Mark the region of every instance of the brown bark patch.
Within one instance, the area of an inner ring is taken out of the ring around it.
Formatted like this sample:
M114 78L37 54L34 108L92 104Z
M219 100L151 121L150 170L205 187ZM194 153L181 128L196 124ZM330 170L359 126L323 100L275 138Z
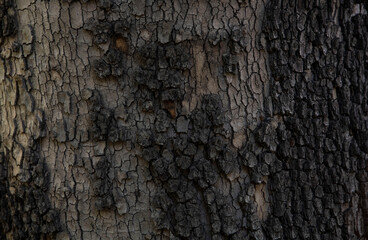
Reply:
M128 51L128 45L126 39L122 37L120 37L116 39L115 43L117 48L121 50L123 53L127 53Z
M258 183L255 187L255 193L254 198L255 196L255 201L257 204L257 215L260 220L264 220L267 218L268 214L269 205L268 200L268 193L266 181L259 184Z
M165 109L169 112L171 117L174 119L176 118L176 103L173 101L163 101L163 105L164 109Z

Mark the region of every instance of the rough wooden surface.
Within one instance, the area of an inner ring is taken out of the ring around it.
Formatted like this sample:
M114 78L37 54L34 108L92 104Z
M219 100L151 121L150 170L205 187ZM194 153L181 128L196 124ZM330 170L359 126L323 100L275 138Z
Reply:
M363 1L219 0L210 1L86 0L80 1L0 0L0 120L0 239L299 239L368 239L367 117L368 31L367 3Z

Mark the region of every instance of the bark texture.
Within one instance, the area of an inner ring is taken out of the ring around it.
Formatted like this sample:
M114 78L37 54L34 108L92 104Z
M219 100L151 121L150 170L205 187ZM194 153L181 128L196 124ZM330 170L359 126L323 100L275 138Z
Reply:
M283 163L277 171L270 174L271 212L270 222L281 224L282 230L276 235L288 239L368 239L367 210L367 154L368 150L367 119L368 110L367 99L368 53L367 36L368 32L367 1L273 1L266 10L265 27L272 80L270 94L273 106L271 115L281 120L275 131L277 146L275 157Z
M266 239L368 239L368 177L367 173L368 135L368 90L366 81L368 76L368 5L365 1L239 0L188 1L180 0L84 0L80 1L0 0L0 93L0 144L0 239Z

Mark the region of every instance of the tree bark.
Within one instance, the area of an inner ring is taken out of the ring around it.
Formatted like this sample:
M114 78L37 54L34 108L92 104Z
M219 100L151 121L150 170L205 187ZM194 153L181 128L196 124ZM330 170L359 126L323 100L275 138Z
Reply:
M368 239L368 177L367 173L368 145L368 14L368 3L363 0L318 0L313 1L291 0L215 0L211 1L91 0L74 1L0 0L0 106L0 239L299 239Z

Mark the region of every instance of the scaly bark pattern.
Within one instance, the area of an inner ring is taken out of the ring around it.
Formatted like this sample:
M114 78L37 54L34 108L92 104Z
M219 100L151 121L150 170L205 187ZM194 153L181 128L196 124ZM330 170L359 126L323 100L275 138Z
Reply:
M367 3L355 1L296 1L218 0L211 1L159 0L48 0L0 0L1 28L1 57L0 80L1 98L0 221L0 239L283 239L363 239L367 237L367 218L366 120L367 93L365 83L367 72Z
M367 40L368 28L367 1L273 1L267 8L264 26L267 40L267 49L269 53L269 63L272 75L270 87L273 109L272 116L281 120L274 134L278 145L274 157L280 161L280 165L276 172L270 174L270 187L271 211L269 236L285 239L368 239L367 218L367 153L368 149L367 128L367 106L368 47Z
M0 141L1 145L0 158L0 239L46 239L55 235L60 229L58 211L52 208L48 195L49 179L49 172L44 158L40 153L40 141L45 135L45 125L44 112L35 106L35 100L33 94L34 89L32 83L32 69L28 66L32 62L31 57L34 50L34 35L32 26L18 27L17 9L14 1L4 0L0 2L0 17L1 21L0 32L0 42L1 52L0 59L1 119Z

